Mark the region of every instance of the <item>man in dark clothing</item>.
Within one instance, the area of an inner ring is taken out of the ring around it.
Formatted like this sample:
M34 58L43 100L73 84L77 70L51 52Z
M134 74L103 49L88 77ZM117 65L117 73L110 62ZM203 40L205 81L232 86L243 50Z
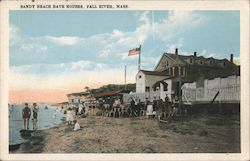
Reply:
M77 105L79 104L75 105L75 114L77 117L78 113L79 105Z
M153 111L157 111L158 109L158 104L156 98L153 100Z
M179 101L178 96L175 96L173 102L173 110L171 115L175 117L177 114L179 105Z
M168 118L170 115L172 110L171 109L171 103L167 94L166 93L165 102L165 118Z
M24 126L23 128L27 130L29 129L29 121L31 113L31 111L29 107L28 108L28 103L25 103L25 106L22 111L22 115L24 123L23 127Z
M143 108L143 105L140 99L139 98L138 105L138 115L141 116L143 111L142 112Z
M158 100L158 110L160 118L160 119L164 118L165 112L165 107L164 103L162 99ZM162 116L163 114L163 118Z
M133 98L131 98L130 106L131 110L131 116L134 116L135 106L135 102Z

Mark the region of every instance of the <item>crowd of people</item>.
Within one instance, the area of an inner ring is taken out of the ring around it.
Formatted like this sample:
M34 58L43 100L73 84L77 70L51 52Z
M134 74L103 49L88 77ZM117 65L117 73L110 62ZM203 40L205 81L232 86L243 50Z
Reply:
M122 103L121 99L118 97L112 100L113 99L104 100L100 102L98 107L100 108L102 112L102 116L109 117L135 117L144 115L148 115L150 118L155 116L158 115L160 119L167 119L171 117L175 117L179 115L180 114L187 114L187 109L181 107L180 104L178 97L173 95L171 99L166 94L164 101L162 99L154 97L153 100L146 98L145 102L142 102L139 98L135 97L131 97L130 99L130 103L128 104Z
M60 110L65 114L66 121L67 125L74 125L74 130L79 130L80 126L77 120L78 118L85 117L90 114L95 115L97 114L95 109L98 109L100 115L104 117L134 117L146 115L150 118L154 118L157 115L161 120L165 120L176 116L183 113L187 116L187 109L183 109L181 108L179 100L177 96L173 96L171 100L166 94L164 101L162 99L154 97L153 100L146 98L145 102L141 102L139 98L130 97L130 102L127 104L123 103L121 97L103 99L91 104L83 103L72 104L68 104L65 106L62 105ZM27 130L29 129L29 120L32 113L32 120L33 130L37 129L37 121L39 108L35 102L30 110L29 106L28 108L28 103L25 103L25 106L22 111L22 115L24 123L23 128Z

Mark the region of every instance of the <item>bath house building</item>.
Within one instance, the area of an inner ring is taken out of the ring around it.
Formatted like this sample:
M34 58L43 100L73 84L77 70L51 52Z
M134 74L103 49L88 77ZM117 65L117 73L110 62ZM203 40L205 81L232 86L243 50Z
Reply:
M152 71L141 70L137 72L136 79L136 93L142 93L149 92L160 91L161 98L164 98L167 94L171 97L172 94L179 96L181 95L181 86L185 83L197 82L197 87L201 87L204 86L204 79L211 79L219 77L225 77L234 75L239 76L240 74L240 67L233 63L233 54L230 55L230 60L226 59L216 59L212 57L206 58L202 56L198 56L197 51L190 55L180 55L177 48L174 53L164 53Z

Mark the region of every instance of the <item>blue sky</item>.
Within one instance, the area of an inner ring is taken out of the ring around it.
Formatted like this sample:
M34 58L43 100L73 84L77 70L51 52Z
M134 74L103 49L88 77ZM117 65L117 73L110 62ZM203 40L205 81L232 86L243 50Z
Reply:
M39 87L58 88L65 86L69 87L72 83L87 84L91 84L95 80L97 84L116 83L122 83L124 66L127 65L128 81L135 82L135 76L137 69L138 56L127 57L128 50L142 45L142 69L154 70L153 69L163 52L174 52L175 47L179 47L180 54L191 54L195 51L200 55L207 57L212 56L219 59L228 58L231 53L235 55L235 60L239 61L240 49L240 15L239 11L11 11L9 19L10 21L10 68L13 88L27 88L27 81L30 81L30 87ZM66 79L63 83L59 84L56 78L50 79L55 76L59 79ZM22 78L23 83L14 83L17 77Z

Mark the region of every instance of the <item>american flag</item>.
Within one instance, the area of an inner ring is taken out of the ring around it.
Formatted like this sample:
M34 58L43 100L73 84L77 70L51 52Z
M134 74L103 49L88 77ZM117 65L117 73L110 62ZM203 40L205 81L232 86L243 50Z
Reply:
M129 50L128 55L129 56L136 55L140 54L140 48L141 47Z

